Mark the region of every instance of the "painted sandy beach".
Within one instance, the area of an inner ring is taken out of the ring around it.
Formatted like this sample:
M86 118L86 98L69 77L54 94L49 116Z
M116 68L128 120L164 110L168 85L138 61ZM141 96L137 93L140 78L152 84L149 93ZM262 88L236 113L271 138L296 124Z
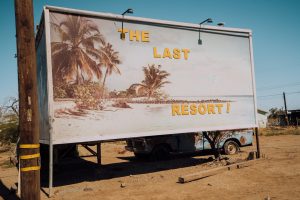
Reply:
M113 139L116 135L120 138L125 138L136 133L135 137L149 135L157 135L163 132L167 132L174 133L179 130L204 130L210 127L218 126L229 127L235 124L247 125L255 122L249 122L249 113L251 113L252 108L249 104L250 99L245 98L235 102L231 102L231 113L178 116L172 116L171 104L128 104L131 108L118 108L109 106L104 110L97 111L91 110L86 110L76 113L75 104L70 101L56 103L58 112L55 115L54 127L56 128L55 133L53 136L54 143L73 142L86 135L88 135L91 140L95 140ZM73 141L67 141L71 139Z

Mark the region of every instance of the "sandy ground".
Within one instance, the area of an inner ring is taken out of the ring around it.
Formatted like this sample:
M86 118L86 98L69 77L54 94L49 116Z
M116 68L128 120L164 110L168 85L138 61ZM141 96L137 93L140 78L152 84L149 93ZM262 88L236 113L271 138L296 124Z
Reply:
M262 136L260 140L262 151L268 158L258 162L254 165L244 168L231 171L227 171L216 175L192 182L184 184L177 183L178 176L198 172L202 170L213 168L208 161L208 156L181 156L171 160L158 162L142 161L136 160L131 152L124 152L124 144L120 143L106 143L102 145L102 160L103 166L97 166L95 157L87 157L79 162L65 164L56 170L54 196L50 199L109 199L113 200L118 199L147 199L151 200L162 199L166 200L171 199L185 200L196 199L251 199L255 200L262 199L300 199L300 135L287 135L283 136ZM2 153L0 156L0 196L7 199L15 199L14 193L9 193L10 188L17 180L17 170L13 167L9 167L5 164L8 157L8 153ZM241 153L230 157L230 159L245 158L248 152L254 150L254 146L243 148ZM80 148L81 155L88 155L88 152ZM45 193L41 192L42 199L48 199ZM45 183L43 185L46 192L47 190Z

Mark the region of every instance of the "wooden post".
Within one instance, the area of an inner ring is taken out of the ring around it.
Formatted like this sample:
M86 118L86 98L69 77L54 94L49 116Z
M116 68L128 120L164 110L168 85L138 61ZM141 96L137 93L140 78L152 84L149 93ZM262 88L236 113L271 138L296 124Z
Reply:
M229 165L225 166L218 167L206 170L204 170L194 173L185 175L178 177L178 182L181 183L186 183L197 180L205 178L211 176L227 171L231 170L240 169L250 166L257 163L258 161L262 161L264 159L254 159L256 160L245 161Z
M100 166L101 164L101 143L99 143L101 142L97 143L97 162Z
M260 158L260 150L259 137L259 133L258 128L255 128L256 143L257 150L257 154L256 157L259 158Z
M15 0L15 13L16 27L17 47L18 69L19 93L19 114L20 136L20 160L21 182L21 199L28 200L32 199L39 200L40 198L40 169L39 138L39 126L37 92L37 82L35 44L32 0Z

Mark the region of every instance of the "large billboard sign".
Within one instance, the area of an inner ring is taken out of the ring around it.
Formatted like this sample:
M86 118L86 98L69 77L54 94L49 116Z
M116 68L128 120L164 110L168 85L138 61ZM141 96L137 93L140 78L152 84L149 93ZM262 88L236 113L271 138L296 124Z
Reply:
M52 144L107 140L112 139L202 131L224 130L256 127L256 115L255 90L252 55L251 32L247 30L207 26L202 27L201 34L202 45L198 45L199 29L197 25L129 17L123 18L119 15L103 14L50 8L45 10L46 31L48 100L50 131Z

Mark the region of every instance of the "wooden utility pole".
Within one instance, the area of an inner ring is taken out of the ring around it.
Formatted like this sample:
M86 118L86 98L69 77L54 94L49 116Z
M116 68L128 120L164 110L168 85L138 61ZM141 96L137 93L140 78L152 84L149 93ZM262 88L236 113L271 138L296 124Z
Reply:
M287 125L289 125L288 115L287 110L286 101L285 92L283 92L283 96L285 109L285 117Z
M39 126L38 110L37 81L35 45L34 31L33 10L32 0L15 0L15 13L16 27L17 47L18 69L19 93L19 114L20 136L20 143L19 148L20 152L19 157L20 161L21 183L21 199L28 200L40 200L40 170L39 137Z

